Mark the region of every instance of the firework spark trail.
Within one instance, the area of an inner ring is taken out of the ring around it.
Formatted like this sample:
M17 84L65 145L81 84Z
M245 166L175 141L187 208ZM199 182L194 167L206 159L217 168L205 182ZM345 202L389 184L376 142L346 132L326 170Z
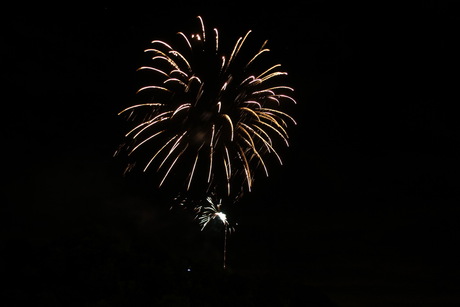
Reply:
M139 67L137 71L143 71L152 81L138 90L137 94L143 97L144 102L127 107L118 114L128 113L131 120L137 121L134 126L125 136L132 142L128 147L128 155L141 152L151 152L144 167L144 172L154 163L158 172L163 172L160 187L164 184L170 176L175 176L178 182L184 182L184 187L178 187L179 190L201 189L203 185L207 192L220 186L228 196L234 191L242 190L244 185L250 192L253 184L255 171L260 166L268 177L268 159L272 154L282 165L280 154L276 150L276 139L280 139L289 147L288 124L297 124L293 117L283 111L285 103L297 103L292 96L293 88L282 83L287 73L281 70L281 64L270 65L268 69L260 64L269 52L266 40L254 54L244 48L252 32L248 31L244 36L238 38L229 55L220 51L221 46L218 29L207 32L203 19L198 16L200 28L198 33L188 34L179 31L180 45L187 47L181 51L161 40L151 40L151 48L146 49L145 53L151 56L151 64Z

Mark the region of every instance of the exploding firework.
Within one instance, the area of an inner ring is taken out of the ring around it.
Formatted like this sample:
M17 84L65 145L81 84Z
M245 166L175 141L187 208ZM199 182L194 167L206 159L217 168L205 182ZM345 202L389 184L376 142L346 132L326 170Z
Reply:
M217 204L215 204L212 198L213 197L207 197L208 206L199 206L194 209L198 212L196 217L198 220L202 230L213 220L218 217L226 227L229 225L226 214L225 213L221 211L221 201Z
M119 112L135 123L134 127L126 133L127 142L125 148L129 156L139 155L137 160L144 159L143 172L154 168L160 175L160 188L171 177L175 177L174 188L178 191L199 190L209 196L210 190L218 191L219 195L241 194L244 189L251 191L256 169L262 169L268 177L267 159L277 160L282 164L281 156L276 149L278 143L289 145L287 129L289 123L296 124L295 120L283 110L286 103L296 103L292 96L293 88L283 84L287 72L280 70L281 65L261 65L268 52L265 41L259 49L245 50L251 30L238 39L228 53L222 52L218 29L206 30L202 18L198 17L201 27L197 33L187 34L179 31L177 49L164 41L154 40L145 52L151 56L150 66L142 66L138 70L144 72L150 83L140 88L137 92L141 102L128 107Z
M233 230L229 225L226 214L221 211L221 201L217 204L215 204L212 197L207 197L207 202L208 202L207 206L199 206L194 209L198 212L196 217L198 220L202 230L213 220L217 218L223 223L224 227L224 235L223 256L223 267L225 270L226 266L227 240L228 231L229 232Z

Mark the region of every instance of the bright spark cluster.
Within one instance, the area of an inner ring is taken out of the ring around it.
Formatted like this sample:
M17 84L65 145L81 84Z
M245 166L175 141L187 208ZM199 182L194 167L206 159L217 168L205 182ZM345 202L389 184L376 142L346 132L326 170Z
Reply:
M143 86L136 92L144 98L143 102L127 107L118 114L127 115L135 124L125 135L130 141L126 148L129 156L144 151L144 172L154 167L160 175L159 186L163 185L168 178L175 177L174 185L181 191L205 185L207 192L220 185L228 196L234 190L242 190L245 186L249 192L253 185L255 169L261 168L268 177L267 157L272 156L282 165L282 159L276 149L278 142L289 146L288 123L296 124L295 120L283 110L286 103L297 103L292 96L293 88L282 84L287 73L281 70L280 64L266 66L261 64L269 51L266 47L266 40L256 52L244 49L251 31L238 39L229 53L221 52L218 30L207 31L202 18L198 17L201 26L198 33L187 34L179 32L178 49L161 40L153 40L150 47L144 51L151 57L150 65L140 67L138 71L144 71L152 83ZM215 213L221 220L226 223L225 214Z
M206 206L196 208L194 209L198 212L197 217L199 223L202 228L200 229L202 230L213 220L218 217L222 223L227 227L229 223L227 219L226 214L221 211L221 201L217 204L214 203L212 198L211 197L207 197L207 199L208 205Z

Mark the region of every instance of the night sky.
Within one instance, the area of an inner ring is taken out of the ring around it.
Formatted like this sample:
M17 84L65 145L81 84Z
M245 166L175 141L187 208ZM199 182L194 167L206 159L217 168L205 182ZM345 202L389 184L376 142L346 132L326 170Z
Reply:
M6 281L0 289L0 305L17 306L21 303L51 306L460 306L460 252L460 139L458 79L458 3L454 1L425 1L413 5L371 1L367 4L335 3L327 1L233 2L153 1L139 5L132 2L101 5L20 6L4 12L7 17L2 33L1 60L3 144L2 153L3 200L0 209L0 276ZM291 146L283 151L284 165L270 165L271 177L257 176L252 192L244 195L228 217L237 229L228 239L227 270L222 270L223 225L213 224L203 232L187 211L170 210L171 198L160 188L154 173L135 172L123 177L126 161L112 156L123 139L127 123L116 114L135 100L135 93L142 83L136 69L146 64L143 52L153 39L171 40L177 32L197 30L197 15L203 16L206 26L219 28L221 39L233 43L250 28L258 39L268 39L272 57L289 72L288 83L295 88L296 107L292 111L299 125L290 129Z

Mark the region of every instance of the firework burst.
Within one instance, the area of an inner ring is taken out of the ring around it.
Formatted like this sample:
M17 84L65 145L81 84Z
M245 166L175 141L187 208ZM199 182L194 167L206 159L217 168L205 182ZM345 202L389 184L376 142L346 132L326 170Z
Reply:
M221 199L218 204L215 204L212 197L207 197L207 206L199 206L194 209L198 212L196 217L198 220L202 230L213 220L218 217L226 227L229 225L226 214L221 211Z
M227 240L228 233L233 230L228 221L226 215L221 209L221 205L222 200L219 201L219 203L215 204L212 197L207 197L207 205L203 206L196 207L197 215L196 217L198 220L201 227L202 232L206 226L213 220L217 218L223 223L224 227L224 235L223 256L223 267L225 270L226 266Z
M125 135L128 140L125 147L129 156L139 155L144 162L143 172L154 168L160 175L159 186L164 185L168 178L175 177L174 188L179 191L200 190L209 195L211 189L223 195L239 194L246 189L251 192L255 170L261 168L268 177L267 159L274 159L283 164L276 147L277 142L288 144L287 123L296 124L295 120L283 110L286 103L296 103L292 96L293 88L285 85L283 81L287 73L281 70L281 64L264 66L260 64L269 51L266 47L266 41L254 52L245 48L251 31L239 38L228 53L222 52L218 29L206 30L202 18L198 17L200 28L197 33L187 34L179 31L177 49L164 41L154 40L145 52L151 57L150 66L142 66L138 70L144 72L150 83L140 88L137 92L141 102L128 107L119 112L134 122L134 126Z

